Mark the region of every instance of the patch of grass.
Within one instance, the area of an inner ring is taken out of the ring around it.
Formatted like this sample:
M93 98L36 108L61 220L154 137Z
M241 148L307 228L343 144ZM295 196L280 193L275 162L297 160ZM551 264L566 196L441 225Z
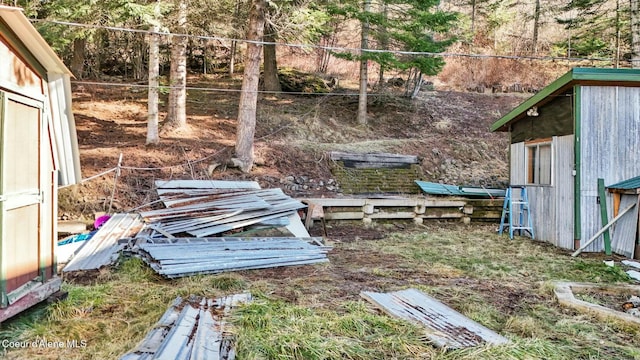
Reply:
M213 297L249 290L256 300L234 312L231 319L238 340L237 353L240 359L451 359L640 359L640 329L618 321L600 320L591 315L560 307L555 300L552 281L561 280L608 283L626 280L617 268L607 267L596 257L570 258L570 254L539 242L521 238L509 240L494 233L495 226L462 226L447 225L409 228L400 233L388 234L381 239L335 242L330 263L312 267L274 269L166 280L158 276L138 259L127 259L97 284L86 286L64 284L70 296L64 301L28 313L2 326L0 337L22 340L44 338L64 341L75 338L87 341L87 347L80 349L58 349L45 355L35 349L10 350L7 358L18 359L60 358L65 359L115 359L136 346L177 296L199 295ZM362 290L393 291L411 287L417 288L472 319L507 337L511 344L445 351L430 345L420 327L388 316L357 296Z
M233 322L238 330L238 352L245 359L370 359L397 358L413 358L414 354L434 354L435 350L423 342L421 330L413 325L373 312L362 302L348 302L336 309L312 309L275 300L262 299L244 307L235 313Z

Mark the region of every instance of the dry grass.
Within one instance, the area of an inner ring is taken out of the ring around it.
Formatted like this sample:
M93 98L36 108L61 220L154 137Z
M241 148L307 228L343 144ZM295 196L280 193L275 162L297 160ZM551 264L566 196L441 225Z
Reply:
M65 300L47 307L41 307L2 326L0 338L12 340L31 340L45 338L57 341L72 339L87 340L86 348L62 349L13 349L5 355L10 359L114 359L135 346L176 296L192 294L214 297L250 289L257 299L254 303L237 311L233 317L238 339L238 357L244 359L619 359L640 358L639 329L614 321L604 321L558 306L553 296L552 280L564 280L609 283L627 280L621 269L606 267L599 256L592 255L577 259L569 257L567 253L541 243L519 238L512 241L494 234L494 226L459 226L455 223L431 226L410 228L399 233L388 231L396 227L382 225L366 231L353 227L330 226L328 240L336 247L330 255L331 262L324 265L250 271L217 276L199 276L170 281L160 278L137 259L129 259L94 285L64 285L70 296ZM512 340L510 345L447 351L435 348L425 342L418 327L381 314L357 295L363 290L392 291L414 286ZM366 240L370 234L385 234L380 240Z

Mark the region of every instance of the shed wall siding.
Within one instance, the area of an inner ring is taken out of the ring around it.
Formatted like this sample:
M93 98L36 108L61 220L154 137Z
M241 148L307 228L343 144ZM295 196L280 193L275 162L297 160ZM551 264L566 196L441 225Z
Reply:
M0 87L34 98L38 99L42 97L43 89L42 79L19 57L13 51L0 37L0 70Z
M575 177L573 173L575 168L574 139L574 135L567 135L554 138L553 151L554 149L554 183L556 191L555 195L556 221L555 245L562 248L573 250L574 244L574 191Z
M602 177L607 185L619 182L640 175L640 116L640 88L630 87L596 86L581 86L581 137L580 147L582 161L580 170L581 180L580 192L581 196L581 209L582 217L581 221L582 241L588 241L603 225L600 218L600 206L597 200L597 179ZM604 250L602 237L585 249L585 251L598 252ZM612 198L608 194L606 201L610 220L612 217Z
M568 249L573 249L573 166L574 162L573 135L568 135L552 138L553 163L552 186L527 186L533 225L536 239L545 241L560 247ZM526 150L524 142L511 144L510 184L515 185L526 184Z

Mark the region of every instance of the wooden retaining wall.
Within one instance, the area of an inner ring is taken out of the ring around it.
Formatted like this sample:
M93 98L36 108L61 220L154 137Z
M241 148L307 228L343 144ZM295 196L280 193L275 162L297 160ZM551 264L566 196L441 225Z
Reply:
M458 220L465 223L476 222L500 222L503 199L477 199L455 198L430 198L417 197L413 198L352 198L348 199L332 198L316 198L300 199L309 206L308 212L311 216L306 222L308 228L315 219L334 220L361 220L367 224L376 219L382 220L411 219L418 224L422 224L425 219L440 220Z

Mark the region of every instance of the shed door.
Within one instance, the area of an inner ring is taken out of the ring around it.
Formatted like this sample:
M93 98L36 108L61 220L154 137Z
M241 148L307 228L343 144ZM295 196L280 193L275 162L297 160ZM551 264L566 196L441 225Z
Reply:
M0 202L2 273L2 306L15 302L27 288L40 280L40 223L41 211L40 166L41 156L40 149L42 122L42 103L12 94L0 92L0 117L2 121L1 136L0 191Z

